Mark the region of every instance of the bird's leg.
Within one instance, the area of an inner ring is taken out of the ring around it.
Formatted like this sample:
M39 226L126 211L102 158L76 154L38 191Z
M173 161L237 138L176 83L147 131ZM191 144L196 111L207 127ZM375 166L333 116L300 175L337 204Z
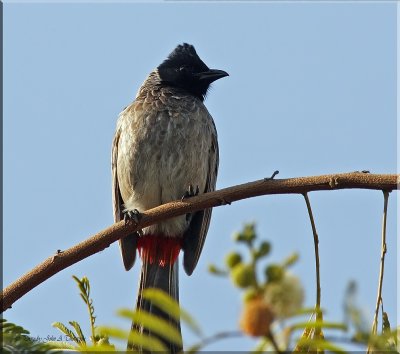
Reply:
M124 219L125 223L127 223L131 220L135 222L137 224L139 223L141 216L140 212L136 209L132 210L125 210L123 211Z
M185 199L196 196L199 194L199 187L197 184L195 191L192 184L189 184L188 190L186 190L181 199L182 202ZM188 213L187 215L186 213L186 220L189 224L192 218L192 213Z
M271 177L264 178L264 181L271 180L273 180L276 175L279 174L279 171L277 170L275 171L274 172L271 176Z
M199 194L199 187L197 184L195 191L192 184L189 184L188 190L186 190L181 199L182 202L185 199L196 196Z

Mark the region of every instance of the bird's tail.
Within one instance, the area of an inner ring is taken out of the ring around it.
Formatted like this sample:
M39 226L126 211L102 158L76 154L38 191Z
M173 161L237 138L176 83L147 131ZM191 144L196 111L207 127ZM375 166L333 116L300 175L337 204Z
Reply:
M167 321L181 333L180 322L173 318L153 304L142 297L143 291L148 288L155 288L163 291L178 302L179 302L178 262L176 261L181 247L180 239L158 235L144 235L138 239L138 246L139 253L142 259L142 264L139 288L136 306L136 310L145 311ZM153 333L149 330L132 322L132 330L158 338L167 348L169 353L178 353L182 352L183 348L175 343L172 343L158 334ZM135 349L142 353L146 351L131 344L128 348Z

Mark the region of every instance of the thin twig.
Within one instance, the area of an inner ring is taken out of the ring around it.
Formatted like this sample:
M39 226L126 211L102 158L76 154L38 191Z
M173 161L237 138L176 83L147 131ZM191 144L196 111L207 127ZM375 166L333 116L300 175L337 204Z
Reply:
M186 351L190 353L194 350L196 352L200 349L204 348L204 347L213 343L219 340L236 337L242 337L243 333L239 331L228 331L226 332L221 332L206 338L203 338L199 343L194 345Z
M313 233L314 247L315 257L316 279L316 321L321 323L323 320L323 315L321 309L321 294L320 273L320 269L319 246L319 240L315 224L311 206L307 193L304 193L303 195L305 199L310 220L312 228ZM315 327L315 336L319 339L322 335L322 331L320 327Z
M267 337L269 341L270 341L272 346L277 354L281 354L282 352L279 348L279 347L275 338L272 332L270 332Z
M317 309L320 309L321 299L320 273L319 249L318 244L319 246L319 241L314 219L310 202L307 193L304 193L303 195L305 199L309 216L312 228L313 233L314 245L315 256L316 276L316 305ZM317 316L317 320L319 320L318 317L318 313ZM321 315L322 317L322 313L321 311Z
M383 284L384 270L385 256L387 251L386 238L386 228L387 212L389 192L385 190L383 191L384 199L384 206L382 223L381 242L381 249L380 266L378 286L376 305L375 311L372 328L371 334L376 335L377 331L379 310L380 305L382 301L382 288ZM371 346L369 346L367 351L369 354L372 350Z
M64 251L58 251L43 262L5 288L1 294L0 300L2 312L11 307L13 303L37 286L58 272L108 247L114 242L136 231L169 218L205 209L228 204L232 202L261 195L306 193L310 191L343 189L356 188L378 190L392 190L397 188L400 175L390 174L344 173L328 175L285 179L261 180L231 187L179 201L171 202L144 212L138 225L131 223L125 225L123 221L119 222Z
M226 332L221 332L206 338L203 338L199 343L192 346L192 350L197 350L202 349L206 346L211 344L217 341L224 339L236 337L242 337L243 333L239 331L228 331ZM266 337L270 342L276 353L280 354L281 352L274 337L270 332ZM191 348L189 348L187 352L191 352Z

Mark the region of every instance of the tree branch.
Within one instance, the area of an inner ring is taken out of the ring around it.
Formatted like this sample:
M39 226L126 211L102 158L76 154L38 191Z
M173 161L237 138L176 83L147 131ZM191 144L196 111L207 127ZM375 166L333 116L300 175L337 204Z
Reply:
M58 251L43 262L4 289L0 298L2 312L11 307L13 303L37 286L58 272L108 247L114 242L137 230L173 217L208 208L229 204L236 201L257 196L275 194L302 194L313 191L357 188L390 191L396 189L400 179L400 175L390 174L374 174L355 172L348 173L274 180L266 179L239 185L204 194L181 201L176 201L165 204L142 213L142 217L138 225L131 223L125 225L124 221L119 222L64 251Z

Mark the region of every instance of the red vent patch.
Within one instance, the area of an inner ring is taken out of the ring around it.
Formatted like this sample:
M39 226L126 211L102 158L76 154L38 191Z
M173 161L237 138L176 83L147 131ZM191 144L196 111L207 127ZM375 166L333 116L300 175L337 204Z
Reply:
M157 263L162 267L171 264L175 262L179 254L180 250L182 246L182 238L178 237L167 237L161 234L156 235L144 235L138 238L137 247L139 254L143 261L149 262L150 264Z

